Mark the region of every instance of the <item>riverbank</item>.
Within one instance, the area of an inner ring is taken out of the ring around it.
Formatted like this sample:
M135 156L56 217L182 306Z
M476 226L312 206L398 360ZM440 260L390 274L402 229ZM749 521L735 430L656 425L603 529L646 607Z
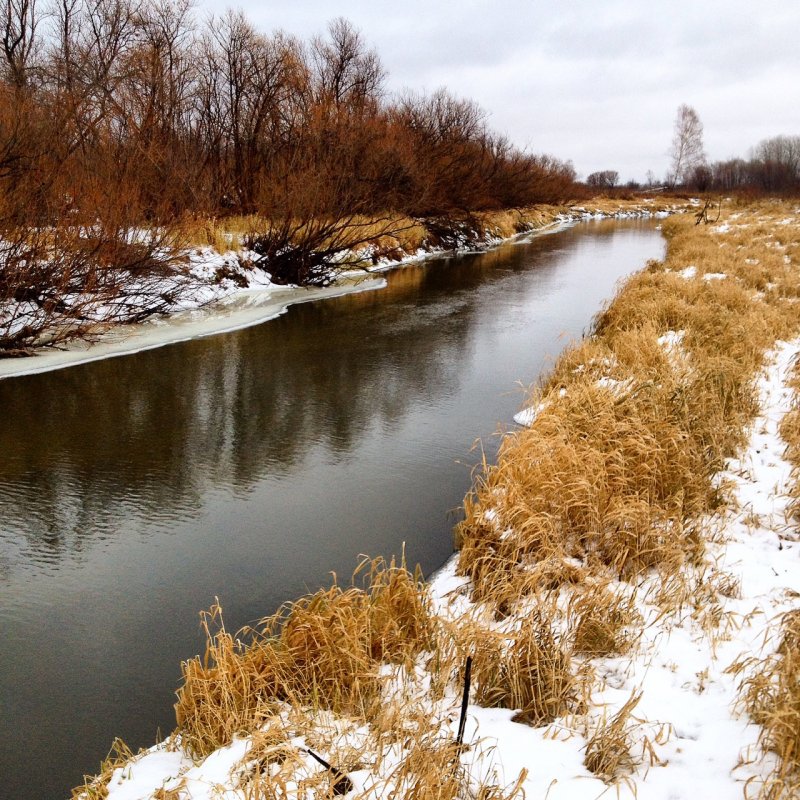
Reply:
M625 218L664 215L691 207L684 201L668 198L639 201L609 200L601 198L594 203L568 207L548 206L476 215L474 228L462 231L459 242L444 244L431 237L418 225L412 231L410 219L405 233L383 238L376 246L365 249L363 269L343 271L333 286L322 288L283 286L272 283L268 271L249 266L250 260L234 234L216 230L207 232L206 243L199 243L185 253L194 288L169 314L151 318L135 325L117 325L85 341L79 340L57 347L41 347L30 356L19 358L0 358L0 379L43 372L129 354L190 339L227 332L263 323L285 312L289 306L349 293L379 289L385 285L377 273L400 266L407 266L452 250L485 249L517 237L557 231L560 227L582 219ZM238 248L220 252L225 241Z
M779 615L796 607L798 572L796 534L782 522L791 466L781 460L776 424L788 407L785 369L797 347L775 342L798 337L797 280L799 211L788 205L735 210L712 228L676 218L663 224L670 243L667 259L630 280L598 321L596 335L561 357L547 383L530 399L532 428L507 438L498 463L478 483L459 533L461 553L429 587L402 570L373 564L370 591L334 589L303 600L236 642L210 617L208 661L187 663L175 735L149 753L110 764L91 790L115 797L257 797L268 788L296 797L332 782L302 748L310 747L348 774L357 796L456 797L482 784L484 797L540 796L595 797L611 783L619 793L661 798L699 792L740 798L743 788L790 786L792 741L783 742L784 763L762 753L758 728L743 715L743 703L758 722L770 722L758 703L772 685L748 692L762 670L740 657L758 655L764 636L773 635L763 654L776 675L790 660L791 636L777 649ZM473 684L463 748L454 749L464 657L473 655ZM792 706L774 702L784 720ZM776 361L757 384L772 352Z

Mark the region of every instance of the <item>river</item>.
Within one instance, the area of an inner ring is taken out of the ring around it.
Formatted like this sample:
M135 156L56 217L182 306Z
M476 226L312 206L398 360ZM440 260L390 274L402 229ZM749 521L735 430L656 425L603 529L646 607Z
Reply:
M270 613L283 602L326 583L332 570L346 581L361 554L392 556L405 547L407 559L431 573L452 553L452 527L482 447L489 459L525 398L520 386L534 383L564 346L584 332L618 280L664 252L655 222L583 222L558 233L519 240L484 253L436 259L388 272L386 288L295 306L282 316L258 326L60 370L0 380L0 722L0 784L4 796L21 800L67 797L84 772L94 773L116 735L136 749L171 731L180 662L201 649L198 612L219 598L230 630Z

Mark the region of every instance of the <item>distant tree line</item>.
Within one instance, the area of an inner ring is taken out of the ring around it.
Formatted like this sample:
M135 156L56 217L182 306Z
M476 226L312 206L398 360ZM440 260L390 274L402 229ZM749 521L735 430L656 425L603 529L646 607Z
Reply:
M648 171L645 186L631 180L618 189L616 194L639 190L682 189L701 192L714 191L730 192L743 191L768 194L800 194L800 136L781 135L763 140L751 150L747 159L737 158L709 163L705 152L703 138L703 125L696 110L687 104L682 104L677 109L670 151L670 168L663 183L657 181L652 171ZM584 183L589 190L609 191L618 186L619 174L611 169L590 173Z
M679 185L699 191L729 191L746 190L774 194L797 193L800 189L800 136L777 136L763 140L752 149L747 160L739 158L709 163L703 147L703 126L694 107L684 104L678 107L671 151L671 170L667 177L668 186Z
M708 163L704 158L686 167L670 171L662 184L650 170L644 184L632 180L619 187L617 171L607 170L591 173L585 180L585 185L594 190L609 190L617 187L617 192L660 189L666 186L673 189L685 189L702 192L731 192L744 191L749 193L779 195L800 195L800 136L779 135L764 140L752 148L747 158L735 158Z
M752 149L747 159L737 158L712 163L697 168L691 178L692 184L701 190L732 191L747 190L768 194L800 194L800 136L789 136L781 135L764 140Z
M600 189L609 188L614 188L619 183L619 173L614 170L604 170L594 172L588 175L585 182L588 187Z
M800 136L790 136L780 135L763 140L751 150L747 158L735 158L708 163L705 159L683 171L680 180L675 182L675 186L702 192L711 191L729 192L744 191L752 193L779 195L795 195L800 193Z

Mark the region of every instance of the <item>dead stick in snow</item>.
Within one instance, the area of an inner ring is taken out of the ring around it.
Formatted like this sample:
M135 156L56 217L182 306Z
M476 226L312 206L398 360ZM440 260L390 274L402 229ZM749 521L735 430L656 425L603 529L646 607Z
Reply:
M465 730L466 718L467 710L469 702L469 696L471 680L471 676L472 656L468 656L466 660L463 691L460 718L456 741L457 750L460 752L463 746L463 738Z
M349 777L338 769L334 767L310 749L306 748L306 752L326 769L331 772L335 780L333 787L333 795L343 795L353 790L354 786Z

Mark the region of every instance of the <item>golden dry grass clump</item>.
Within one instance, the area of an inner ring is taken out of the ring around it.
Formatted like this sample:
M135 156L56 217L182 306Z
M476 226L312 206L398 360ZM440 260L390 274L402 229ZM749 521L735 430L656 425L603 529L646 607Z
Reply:
M357 572L365 576L365 587L340 588L337 584L291 603L253 628L246 628L234 637L225 630L218 605L202 617L207 639L205 655L183 663L183 680L176 705L177 724L186 750L200 757L227 743L237 733L255 730L279 701L365 716L373 714L380 695L379 668L383 662L408 663L420 652L431 649L434 633L426 592L420 573L411 574L404 566L378 560L363 563Z
M612 590L608 584L600 583L586 585L571 595L567 610L567 616L571 619L572 647L576 654L588 657L600 657L624 654L631 650L641 632L642 619L636 608L635 595Z
M585 750L584 765L593 773L607 782L612 782L623 775L632 771L635 765L635 761L631 752L633 743L629 722L633 711L641 699L641 693L635 693L610 720L603 720L589 736Z
M749 670L749 676L742 682L741 691L745 707L753 720L762 727L761 740L764 747L777 755L778 759L775 770L761 790L761 796L770 800L779 800L797 797L800 790L800 609L784 614L780 623L781 641L776 651L762 659L751 659L743 665Z
M797 532L797 523L800 519L800 364L796 364L789 386L793 389L792 408L783 418L780 425L780 435L787 446L785 456L792 466L792 485L790 491L790 500L788 511L790 518L795 522L794 531Z
M686 217L667 219L662 225L669 244L666 262L651 262L646 270L630 278L596 320L594 335L561 355L550 377L533 394L529 405L537 410L530 428L505 437L495 466L485 468L465 504L465 518L456 532L460 573L471 578L474 599L492 603L505 615L518 599L538 590L580 580L582 570L627 580L655 567L666 576L678 573L686 562L697 562L705 545L697 527L699 519L721 501L711 479L745 442L745 430L757 411L755 383L766 350L800 328L796 278L783 257L756 275L747 272L759 250L746 249L747 257L738 256L739 244ZM774 233L777 210L766 228Z
M573 670L568 638L557 633L558 610L554 598L542 598L536 609L506 631L491 627L478 617L442 624L438 646L439 660L437 667L455 675L455 684L460 685L463 680L461 670L468 655L472 657L472 702L485 707L498 707L517 710L515 720L536 726L547 724L579 707L584 697L582 677Z
M604 563L618 576L629 577L657 564L678 566L701 548L695 533L686 523L706 501L707 488L698 484L699 450L688 438L668 394L650 381L618 395L583 375L570 381L563 396L558 386L542 393L539 403L544 407L531 430L505 439L496 467L490 469L475 498L468 501L466 518L458 530L461 547L460 571L472 578L475 598L486 601L508 596L507 573L518 573L514 582L525 594L526 574L541 579L545 585L579 577L576 564ZM480 511L492 510L502 522L488 525Z

